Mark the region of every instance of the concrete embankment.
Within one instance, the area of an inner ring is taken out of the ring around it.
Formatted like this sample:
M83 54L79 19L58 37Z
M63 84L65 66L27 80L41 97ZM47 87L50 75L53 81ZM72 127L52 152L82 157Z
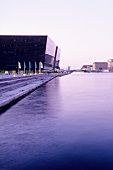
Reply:
M19 88L14 89L10 91L5 92L1 94L0 95L0 111L1 113L5 110L10 106L12 105L27 95L32 92L36 89L42 85L55 78L56 77L58 76L54 74L50 75L45 75L42 80L42 78L41 78L31 83L30 81L30 83Z

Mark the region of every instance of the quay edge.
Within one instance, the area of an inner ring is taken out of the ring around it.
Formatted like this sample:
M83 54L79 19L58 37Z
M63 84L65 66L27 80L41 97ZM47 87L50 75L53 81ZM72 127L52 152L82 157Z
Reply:
M53 79L57 77L59 77L71 74L71 72L69 73L65 72L67 73L51 73L51 77L50 77L47 79L43 80L39 83L40 82L36 83L30 87L26 89L22 90L19 92L5 99L0 102L0 114L1 114L11 106L18 102L19 101L23 98L31 93L37 89L41 86L45 84Z
M0 103L0 114L1 114L11 106L13 105L26 96L34 91L41 86L45 84L53 79L57 77L57 75L55 75L53 76L48 79L44 80L39 83L35 84L29 88L28 88L25 90L20 91L19 93L15 94L14 95L9 97L5 99L1 102Z

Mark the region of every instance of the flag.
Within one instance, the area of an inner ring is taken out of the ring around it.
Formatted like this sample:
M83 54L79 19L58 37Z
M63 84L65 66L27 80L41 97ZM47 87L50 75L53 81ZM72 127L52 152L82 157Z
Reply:
M42 69L43 67L43 65L41 61L39 63L39 69Z
M24 61L24 69L26 69L26 63Z
M29 63L29 69L33 68L32 67L30 60Z
M37 68L37 64L35 60L35 70Z
M18 62L18 68L21 69L21 64L22 63Z
M44 63L40 62L41 68L43 68L43 64Z

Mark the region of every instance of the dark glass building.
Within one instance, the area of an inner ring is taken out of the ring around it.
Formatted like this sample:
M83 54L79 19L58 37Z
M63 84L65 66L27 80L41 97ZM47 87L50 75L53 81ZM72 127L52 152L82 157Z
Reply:
M57 47L56 46L54 42L47 36L23 36L17 35L19 36L13 35L0 35L0 70L15 70L17 71L19 66L18 65L19 62L20 66L20 70L23 70L25 66L26 70L29 70L29 66L31 70L37 69L38 71L39 67L39 62L42 62L43 66L43 69L47 70L54 69L54 64L56 59L55 55ZM30 62L30 67L29 65Z

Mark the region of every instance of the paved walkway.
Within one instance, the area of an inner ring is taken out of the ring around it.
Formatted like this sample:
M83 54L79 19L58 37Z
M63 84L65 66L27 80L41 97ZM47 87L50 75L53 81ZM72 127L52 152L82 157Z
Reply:
M0 95L0 111L2 111L5 107L9 105L15 101L20 99L21 98L22 98L39 87L44 84L56 77L56 75L52 75L50 76L44 76L46 77L42 80L36 80L36 81L25 86L23 86L19 88L6 92L5 92L1 94Z

